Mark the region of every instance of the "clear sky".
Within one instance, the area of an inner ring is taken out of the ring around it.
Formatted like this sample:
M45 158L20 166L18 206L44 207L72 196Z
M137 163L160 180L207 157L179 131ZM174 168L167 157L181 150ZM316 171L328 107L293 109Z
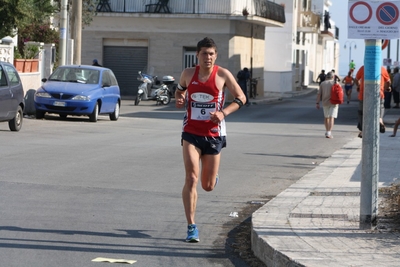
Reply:
M349 66L349 45L352 45L351 53L351 57L356 64L356 70L363 65L364 60L364 56L365 46L364 40L360 39L349 39L347 35L348 19L348 0L332 0L332 6L328 9L330 10L331 18L339 29L339 41L340 45L339 66L339 75L344 77L347 73ZM397 46L398 40L396 39L390 41L390 58L392 58L392 62L395 61L399 61L398 56L398 51ZM388 50L386 49L382 51L382 58L388 58ZM354 49L354 45L357 45L356 49ZM343 48L346 43L346 49Z

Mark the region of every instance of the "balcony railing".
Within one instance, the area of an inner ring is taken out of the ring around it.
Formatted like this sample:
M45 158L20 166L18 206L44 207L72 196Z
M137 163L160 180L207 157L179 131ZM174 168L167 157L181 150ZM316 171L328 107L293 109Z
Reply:
M189 0L168 0L168 9L171 14L213 14L222 15L243 16L243 9L246 8L248 12L248 16L258 16L267 19L273 20L278 22L285 23L285 17L284 6L267 0ZM108 12L131 13L146 13L146 5L156 5L159 0L144 0L140 1L136 0L100 0L100 1L97 7L97 12Z
M338 40L339 38L339 28L337 28L335 24L331 19L329 22L330 28L326 27L329 26L325 23L323 23L320 27L320 34L323 36L333 40Z
M321 24L321 17L318 15L310 11L309 11L300 12L300 13L298 17L298 26L300 29L300 31L307 32L318 32L319 29Z

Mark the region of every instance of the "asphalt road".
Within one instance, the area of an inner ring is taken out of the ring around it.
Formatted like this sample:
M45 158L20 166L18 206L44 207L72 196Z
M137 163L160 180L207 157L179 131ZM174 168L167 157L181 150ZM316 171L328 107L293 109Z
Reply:
M219 184L213 192L204 192L199 185L199 197L196 220L199 227L201 242L196 244L183 242L186 235L186 225L181 196L184 174L180 144L180 134L183 111L175 109L173 101L169 106L156 106L154 102L141 102L139 106L134 106L132 101L124 100L121 109L121 118L117 121L110 121L107 116L100 116L98 123L91 123L84 117L69 117L64 120L52 115L43 120L25 119L22 130L17 133L9 131L7 123L0 123L0 266L52 267L57 266L113 266L108 263L91 262L98 257L135 260L134 266L247 266L242 262L236 260L225 246L227 233L238 223L239 218L229 217L231 212L241 213L252 201L259 202L276 195L293 183L357 135L356 122L357 102L341 105L333 134L335 139L325 139L322 110L315 110L315 94L276 102L245 107L227 118L228 146L223 150Z

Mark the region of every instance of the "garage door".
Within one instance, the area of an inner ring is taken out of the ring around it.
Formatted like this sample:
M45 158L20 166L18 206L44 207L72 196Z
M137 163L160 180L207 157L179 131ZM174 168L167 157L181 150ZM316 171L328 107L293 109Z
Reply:
M140 83L137 79L138 71L143 71L147 65L148 55L148 47L138 47L116 46L104 46L103 50L104 52L104 66L111 69L114 73L116 77L121 90L121 95L128 96L135 96L137 93L137 89Z

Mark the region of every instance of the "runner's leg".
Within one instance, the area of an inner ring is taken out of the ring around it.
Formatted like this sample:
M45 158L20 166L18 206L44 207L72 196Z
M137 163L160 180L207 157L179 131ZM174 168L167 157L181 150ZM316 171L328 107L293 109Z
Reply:
M211 155L207 154L202 156L201 159L202 165L201 178L202 188L206 191L212 191L214 188L216 184L216 178L218 173L220 161L221 153L220 153L216 155Z
M197 201L197 188L199 173L200 150L193 145L183 139L183 156L185 168L185 183L182 192L182 198L186 217L188 224L195 224L195 213Z

